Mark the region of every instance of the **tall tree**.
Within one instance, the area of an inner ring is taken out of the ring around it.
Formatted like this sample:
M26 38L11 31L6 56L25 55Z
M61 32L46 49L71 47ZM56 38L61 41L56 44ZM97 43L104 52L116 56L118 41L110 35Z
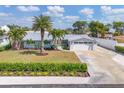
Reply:
M124 29L124 22L120 22L122 21L118 22L113 22L113 28L117 31L115 32L123 33Z
M109 32L110 29L112 29L112 24L109 23L105 25Z
M44 33L45 31L49 31L51 29L52 25L52 24L51 20L49 16L45 16L41 15L39 16L35 16L34 18L33 25L32 29L33 27L33 30L38 31L40 30L41 40L41 45L40 52L42 55L44 48L44 43L43 45L44 41Z
M72 26L74 27L74 33L78 34L82 34L85 33L87 25L87 22L85 21L76 21L75 24L74 22Z
M6 33L5 32L4 30L0 30L0 36L2 36Z
M9 37L12 45L12 48L17 50L20 49L21 40L23 39L26 34L26 31L22 29L18 28L13 28L13 30L12 28L8 34Z
M102 23L101 23L98 21L91 21L89 25L89 27L93 37L98 37L98 34L100 34L103 39L108 30L107 26Z

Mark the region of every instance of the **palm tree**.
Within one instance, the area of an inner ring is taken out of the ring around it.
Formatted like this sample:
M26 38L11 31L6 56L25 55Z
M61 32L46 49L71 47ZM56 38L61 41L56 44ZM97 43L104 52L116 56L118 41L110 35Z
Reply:
M98 34L100 34L102 38L104 38L106 33L107 33L109 29L108 30L107 26L102 23L98 21L91 21L89 25L90 30L93 37L98 37Z
M31 45L36 43L31 39L27 39L27 41L26 41L28 45ZM28 48L28 53L30 50L30 48Z
M114 21L113 23L113 27L116 31L117 32L121 34L123 33L124 29L124 22L118 21L119 22Z
M41 55L44 49L44 43L43 45L44 41L44 33L47 29L49 32L50 28L51 30L52 24L51 20L49 16L45 16L41 15L39 16L35 16L34 18L33 25L32 29L33 27L33 30L37 31L40 30L41 38L41 46L40 51Z
M0 30L0 36L3 36L5 34L5 30Z
M17 50L20 49L21 41L24 37L26 35L26 31L20 28L15 28L11 29L11 30L8 34L9 37L11 42L12 48Z
M52 35L52 40L53 44L57 47L58 43L60 43L63 38L64 38L65 32L66 31L58 29L54 29L50 31L49 34L50 35Z

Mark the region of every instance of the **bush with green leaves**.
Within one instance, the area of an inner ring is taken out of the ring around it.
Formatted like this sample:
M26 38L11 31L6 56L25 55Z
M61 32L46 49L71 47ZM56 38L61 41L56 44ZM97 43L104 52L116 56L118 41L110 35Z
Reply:
M46 72L87 72L87 66L84 62L83 64L79 63L0 63L0 71L30 71L35 72L35 71L39 72L37 71Z
M122 46L115 46L115 49L117 52L124 53L124 47Z
M3 51L4 51L4 47L0 47L0 52Z
M7 44L9 45L3 46L0 47L0 51L2 51L7 50L11 48L11 44Z

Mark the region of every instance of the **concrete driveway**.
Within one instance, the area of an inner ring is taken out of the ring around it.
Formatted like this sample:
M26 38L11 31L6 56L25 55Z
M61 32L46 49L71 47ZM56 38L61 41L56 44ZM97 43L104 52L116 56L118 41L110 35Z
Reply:
M82 62L86 62L88 65L89 72L91 76L89 81L87 82L90 84L124 84L124 56L122 55L120 55L112 51L99 47L97 47L96 50L92 51L75 51L76 54Z

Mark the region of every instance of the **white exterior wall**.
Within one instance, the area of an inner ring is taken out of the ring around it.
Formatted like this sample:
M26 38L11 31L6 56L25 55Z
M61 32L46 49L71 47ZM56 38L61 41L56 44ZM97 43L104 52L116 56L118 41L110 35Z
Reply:
M88 46L84 44L74 44L70 46L70 51L77 50L88 50Z
M96 43L103 47L110 49L115 50L115 46L119 43L116 42L118 41L106 39L97 38L93 38L98 42Z
M35 48L34 44L30 44L30 45L25 42L24 43L24 48Z
M123 46L124 48L124 43L118 43L117 46Z
M95 49L97 45L95 43L92 48L92 44L77 44L71 43L70 46L70 51L79 50L87 51L88 50L95 50Z

